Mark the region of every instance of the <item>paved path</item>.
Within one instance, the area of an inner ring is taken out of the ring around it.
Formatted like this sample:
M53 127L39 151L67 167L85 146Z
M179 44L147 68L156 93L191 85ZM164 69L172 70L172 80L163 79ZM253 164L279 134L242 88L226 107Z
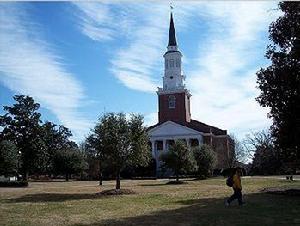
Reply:
M242 178L262 178L273 179L277 179L286 180L286 176L291 176L289 175L277 175L273 176L246 176ZM293 175L293 180L297 180L297 181L299 180L300 182L300 175Z

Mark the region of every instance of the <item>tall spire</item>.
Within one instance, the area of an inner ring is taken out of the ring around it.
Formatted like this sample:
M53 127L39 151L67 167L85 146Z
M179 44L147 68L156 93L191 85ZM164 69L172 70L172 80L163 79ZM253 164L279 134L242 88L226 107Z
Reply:
M175 33L175 29L174 25L172 11L171 13L170 23L169 32L169 41L168 46L177 46Z

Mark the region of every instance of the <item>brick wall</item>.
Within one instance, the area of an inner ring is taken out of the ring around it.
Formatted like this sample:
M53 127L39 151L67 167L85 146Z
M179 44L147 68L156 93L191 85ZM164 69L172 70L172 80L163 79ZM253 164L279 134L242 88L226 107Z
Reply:
M159 110L158 114L159 118L159 123L161 123L170 120L176 122L182 123L189 122L191 118L190 111L190 101L185 92L181 92L183 93L166 94L162 94L158 95ZM175 96L176 100L175 104L175 108L169 108L169 96L171 95Z

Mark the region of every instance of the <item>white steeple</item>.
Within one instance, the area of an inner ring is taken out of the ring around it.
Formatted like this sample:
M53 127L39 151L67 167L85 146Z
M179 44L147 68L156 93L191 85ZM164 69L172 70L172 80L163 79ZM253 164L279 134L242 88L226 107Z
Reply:
M176 40L175 30L172 12L171 14L169 32L169 41L167 49L167 52L164 54L165 64L163 82L163 91L170 91L183 90L184 88L184 76L182 75L182 71L181 67L182 63L182 55L178 48Z

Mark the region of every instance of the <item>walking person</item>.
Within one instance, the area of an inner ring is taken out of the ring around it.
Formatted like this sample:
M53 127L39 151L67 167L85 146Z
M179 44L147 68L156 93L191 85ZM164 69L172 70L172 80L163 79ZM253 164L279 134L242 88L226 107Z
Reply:
M240 168L236 168L235 172L232 177L232 186L234 193L229 199L225 201L225 205L228 206L229 206L232 201L236 199L238 200L239 205L243 205L244 203L242 199L242 191L241 178L242 172Z

